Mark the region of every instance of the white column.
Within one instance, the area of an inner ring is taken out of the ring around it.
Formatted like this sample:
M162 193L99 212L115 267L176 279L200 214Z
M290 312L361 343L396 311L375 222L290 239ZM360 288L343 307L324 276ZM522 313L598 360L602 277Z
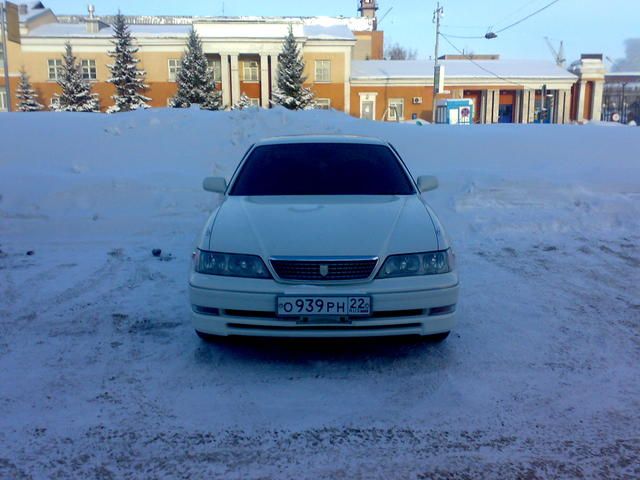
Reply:
M564 104L563 109L562 123L568 123L572 120L570 119L571 109L571 90L566 90L562 92L564 93L564 98L563 100Z
M585 99L586 81L581 80L578 85L578 103L577 108L576 121L584 121L584 103Z
M270 55L271 65L271 77L270 75L271 83L271 93L272 95L274 93L273 92L277 86L277 82L278 60L278 55ZM271 99L272 98L274 97L271 95Z
M604 80L595 80L594 83L593 93L592 100L592 120L596 121L600 121L601 117L603 97Z
M521 123L525 124L529 123L529 99L531 94L531 90L526 89L522 91L522 98L521 102L522 106L521 117Z
M351 60L350 55L345 55L344 84L344 110L343 108L345 114L350 114L351 90L350 78L351 74Z
M498 123L499 121L499 117L500 95L500 90L494 90L494 106L493 119L493 123Z
M221 67L222 101L224 108L231 106L230 85L230 76L229 61L228 54L221 54Z
M530 93L529 100L529 123L533 123L535 119L535 112L536 90L532 90Z
M268 55L264 54L260 54L260 76L261 98L261 106L264 108L269 108L269 76L268 59Z
M485 90L481 92L480 104L479 109L480 107L479 120L480 118L480 123L484 124L487 123L486 120L486 112L488 100L488 92ZM478 108L478 106L475 107Z
M235 104L239 101L241 93L240 88L239 63L238 56L237 54L235 55L230 55L231 63L231 105Z

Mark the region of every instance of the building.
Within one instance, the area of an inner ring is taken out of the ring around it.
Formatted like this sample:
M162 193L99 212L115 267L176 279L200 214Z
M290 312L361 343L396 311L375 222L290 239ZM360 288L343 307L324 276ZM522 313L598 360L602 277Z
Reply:
M605 79L603 106L602 116L603 120L624 123L634 122L640 125L640 71L635 72L615 72L606 74Z
M268 108L276 79L277 63L283 40L290 26L299 43L306 66L307 86L313 90L320 108L332 108L359 117L376 120L401 121L416 118L432 120L433 78L433 61L383 61L384 35L377 27L378 2L374 0L358 0L359 17L183 17L149 16L126 17L139 48L140 67L146 71L147 95L153 107L166 106L176 91L175 79L190 29L195 29L200 36L218 89L222 91L224 105L232 106L244 92L256 106ZM501 59L498 55L466 56L443 56L446 92L438 96L438 100L468 98L474 99L474 123L514 122L519 123L544 122L564 123L573 120L599 119L599 100L605 75L597 69L597 59L586 59L571 73L550 62ZM24 67L43 104L51 105L59 88L56 82L65 42L70 41L81 64L84 77L91 82L93 91L99 94L103 110L110 106L114 88L108 83L113 16L98 16L91 6L87 15L57 15L40 1L12 7L17 14L9 15L7 27L11 33L5 49L8 55L12 107L16 106L15 91L20 69ZM7 106L7 98L0 96L0 108Z
M465 57L443 57L440 62L445 68L445 94L439 95L437 99L452 99L471 98L474 102L474 123L525 123L542 122L565 123L570 121L571 89L579 78L551 62L523 60L502 60L496 55L470 60ZM351 110L355 115L376 120L395 120L397 115L404 119L421 118L430 120L432 114L434 61L353 61L351 83L352 87Z

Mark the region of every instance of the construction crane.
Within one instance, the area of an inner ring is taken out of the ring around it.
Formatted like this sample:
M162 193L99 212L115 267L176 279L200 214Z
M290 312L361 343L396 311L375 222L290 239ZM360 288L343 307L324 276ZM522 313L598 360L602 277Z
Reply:
M553 56L556 63L559 67L565 68L566 59L564 49L564 44L561 40L560 42L558 50L556 50L549 37L544 37L547 44Z

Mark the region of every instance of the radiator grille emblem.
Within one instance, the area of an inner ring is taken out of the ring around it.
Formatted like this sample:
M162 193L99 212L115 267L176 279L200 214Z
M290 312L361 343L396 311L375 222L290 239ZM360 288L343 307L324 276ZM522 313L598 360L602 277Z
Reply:
M322 277L326 277L328 275L329 271L329 266L325 264L321 264L319 268L320 270L320 274Z

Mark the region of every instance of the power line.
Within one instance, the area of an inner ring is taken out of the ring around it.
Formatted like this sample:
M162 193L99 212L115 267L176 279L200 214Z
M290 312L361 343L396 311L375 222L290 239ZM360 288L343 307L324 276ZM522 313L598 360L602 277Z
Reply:
M522 86L521 84L512 81L504 77L503 77L487 68L477 62L469 55L464 53L464 51L460 49L449 40L446 35L440 33L440 36L453 48L467 60L472 63L480 69L491 75L508 83L518 86Z
M503 32L517 25L538 14L552 6L561 0L554 0L537 10L515 22L501 29L494 31L490 28L487 34L481 36L475 35L471 36L463 35L447 35L451 38L468 39L476 39L495 38L496 34ZM489 35L494 35L490 37Z
M547 9L560 1L561 0L555 0L550 3L537 10L525 17L493 33L500 33L517 25L525 21L535 15Z
M498 26L511 19L517 16L521 12L530 6L536 3L540 3L544 0L528 0L522 5L517 9L509 14L501 18L492 25L494 26Z

